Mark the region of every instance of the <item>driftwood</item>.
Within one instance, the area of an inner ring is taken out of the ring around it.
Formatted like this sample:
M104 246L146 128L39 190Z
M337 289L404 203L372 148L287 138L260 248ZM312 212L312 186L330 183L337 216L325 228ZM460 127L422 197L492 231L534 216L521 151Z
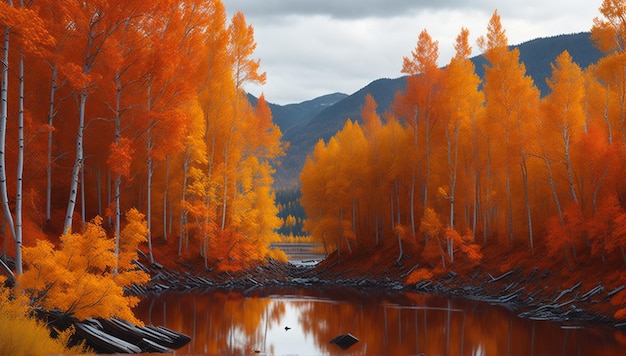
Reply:
M600 283L589 291L583 294L580 298L581 301L585 301L589 299L591 297L604 291L604 286Z
M583 282L578 282L578 283L571 287L562 291L561 292L552 302L553 304L555 303L562 297L566 294L570 293L574 290L578 288L582 283Z
M603 319L598 316L584 311L575 306L574 302L589 303L591 297L599 295L604 291L604 287L601 283L592 288L588 291L582 294L578 292L569 299L565 301L559 302L564 296L573 292L581 286L583 282L579 282L574 285L564 290L560 291L558 295L548 304L539 304L532 309L520 313L519 316L536 320L556 321L579 320L598 320ZM539 293L532 296L533 300Z
M417 264L411 268L408 272L403 273L400 277L400 279L402 279L406 277L412 273L415 269L419 268L419 264Z
M136 326L124 320L112 318L113 319L87 319L82 322L74 322L77 332L76 337L85 340L87 344L97 352L104 353L172 353L172 349L177 349L190 342L191 338L185 334L179 333L161 326Z
M512 310L524 309L520 316L540 320L564 321L569 320L592 320L609 322L610 320L595 314L585 312L577 307L587 308L591 303L604 302L609 298L626 289L624 285L613 289L607 294L604 286L600 283L588 290L572 294L583 285L581 281L566 289L549 292L547 286L539 287L536 283L550 275L550 270L540 271L538 267L534 267L528 273L524 274L518 270L510 270L498 275L493 275L476 270L471 280L476 280L462 285L453 271L435 280L423 280L411 285L402 284L402 280L418 269L429 265L418 265L408 266L401 272L396 274L387 272L374 276L360 276L357 270L334 271L337 262L318 268L308 265L298 265L268 260L268 263L246 271L228 273L224 272L201 276L185 272L172 271L152 265L148 267L153 277L148 285L133 285L125 289L127 293L137 295L157 294L167 290L186 291L209 288L239 290L247 294L265 287L293 287L314 288L328 286L338 286L362 289L366 288L389 291L418 291L422 293L457 295L466 298L503 306Z
M470 299L472 299L492 304L495 304L507 306L511 306L521 299L521 293L525 287L521 287L513 292L505 295L499 296L483 296L477 295L469 296Z
M497 277L494 277L490 274L487 275L491 278L490 279L487 283L490 283L495 282L502 279L507 277L513 274L513 270L511 270Z
M625 285L622 285L618 287L611 291L607 294L607 297L611 298L612 297L616 294L625 289L626 287Z

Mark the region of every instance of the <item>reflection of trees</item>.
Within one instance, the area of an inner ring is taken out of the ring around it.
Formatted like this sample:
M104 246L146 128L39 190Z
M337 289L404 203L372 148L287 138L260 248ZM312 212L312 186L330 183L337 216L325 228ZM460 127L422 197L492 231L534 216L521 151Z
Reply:
M334 345L327 342L336 336L349 332L361 340L348 351L355 354L384 354L403 355L424 353L428 355L507 355L578 354L582 349L581 338L574 336L579 330L560 330L558 325L516 318L516 312L482 303L407 293L401 299L373 298L360 300L360 305L346 298L340 302L321 302L317 301L297 302L297 307L300 312L300 327L312 336L321 352L331 353L345 353Z
M402 355L424 353L428 355L527 355L556 354L614 354L619 344L597 328L590 330L562 330L558 324L516 318L516 312L482 303L411 293L388 295L350 289L331 290L322 288L314 291L264 291L257 297L244 297L240 292L212 291L205 294L167 294L143 301L135 310L135 314L145 322L169 327L192 336L192 342L176 354L200 354L217 355L250 354L254 349L272 353L282 340L268 339L269 330L281 329L287 312L298 312L298 325L289 325L314 341L317 350L302 350L309 353L346 353L329 342L335 336L349 332L361 340L347 351L351 354L379 355L384 354ZM275 299L262 297L269 295L292 295L298 299Z
M147 303L142 303L137 309L136 314L148 324L163 325L190 335L193 339L185 348L178 351L178 353L221 355L226 353L235 354L249 353L255 347L262 347L266 330L277 324L285 313L285 305L278 303L272 303L271 299L255 298L246 298L240 293L224 291L214 291L209 294L166 294L162 296L156 297Z

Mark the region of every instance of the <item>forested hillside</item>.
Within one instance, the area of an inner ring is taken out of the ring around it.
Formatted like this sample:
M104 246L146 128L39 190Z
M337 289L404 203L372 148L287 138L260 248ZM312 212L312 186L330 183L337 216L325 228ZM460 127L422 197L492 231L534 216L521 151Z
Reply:
M287 150L283 162L277 169L275 176L277 186L289 186L296 183L306 157L312 150L314 145L320 138L327 140L341 129L347 118L362 123L360 109L364 103L366 94L371 94L378 104L377 111L381 116L386 111L390 110L395 94L399 91L403 91L406 84L406 75L395 79L383 78L374 81L333 105L314 115L308 115L304 117L297 115L299 126L288 126L283 123L291 120L281 120L283 113L287 113L287 107L296 109L301 113L310 113L305 109L301 110L299 105L271 107L284 134L284 141L290 142L290 146ZM526 65L526 74L533 79L537 87L544 96L550 91L546 81L551 75L551 64L557 56L565 50L569 52L574 62L578 64L583 69L597 62L603 54L593 44L588 31L583 33L562 35L546 38L540 38L512 46L520 50L520 61ZM474 64L476 73L482 79L486 62L482 55L475 55L470 58ZM402 68L399 61L398 68Z
M566 50L553 58L547 85L551 88L543 96L521 60L521 49L509 47L499 15L495 12L488 25L488 32L478 42L485 65L482 78L476 74L467 29L460 32L455 45L456 55L444 69L437 66L438 44L425 29L420 34L415 48L403 61L402 71L408 75L405 89L395 97L390 109L382 117L373 95L366 95L361 111L362 123L349 119L340 131L327 141L318 140L300 175L302 186L301 202L307 214L305 229L340 257L357 249L397 250L397 263L402 260L405 244L418 247L409 254L419 253L421 264L409 279L414 281L431 276L435 270L480 265L485 246L502 245L502 264L514 268L538 264L559 269L562 262L565 276L577 270L596 271L612 265L603 279L624 280L623 266L626 261L626 167L625 83L623 73L626 58L622 44L626 35L621 19L624 11L601 9L606 18L595 23L591 36L604 55L597 63L583 70ZM507 251L528 251L523 261L506 261Z

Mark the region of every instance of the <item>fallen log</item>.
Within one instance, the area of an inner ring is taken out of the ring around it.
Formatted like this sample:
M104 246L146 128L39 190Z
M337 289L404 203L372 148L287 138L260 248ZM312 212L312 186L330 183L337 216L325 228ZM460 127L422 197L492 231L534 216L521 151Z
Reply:
M141 348L126 341L111 335L88 324L78 322L75 323L76 329L76 333L83 337L86 341L87 345L91 347L97 352L114 353L140 353L142 352Z
M171 346L172 348L177 349L183 346L192 340L190 336L174 331L163 326L155 326L149 325L145 327L154 330L170 337L175 341Z
M620 323L615 323L614 326L615 328L622 329L626 328L626 322L622 322Z
M625 289L626 287L625 285L621 285L608 293L607 296L610 298L621 291Z
M507 277L513 274L513 270L511 270L497 277L494 277L490 274L487 275L491 278L490 279L487 283L490 283L495 282L502 279Z
M400 279L404 278L410 274L416 269L419 267L419 264L417 264L411 268L408 272L404 273L400 276Z
M156 343L162 346L171 345L175 342L171 338L165 335L155 333L148 329L145 331L130 323L122 320L113 318L107 319L101 318L103 319L98 319L102 325L102 330L109 334L134 344L137 344L144 339L147 339Z
M523 283L528 282L533 280L538 272L538 267L533 267L530 274L526 277L521 280L520 279L520 283Z
M599 284L593 288L589 291L582 295L580 298L581 301L585 301L591 297L604 291L604 286L601 284Z
M562 291L561 292L552 302L553 304L555 303L562 297L566 294L570 293L574 290L578 288L582 283L583 282L578 282L578 283L571 287Z

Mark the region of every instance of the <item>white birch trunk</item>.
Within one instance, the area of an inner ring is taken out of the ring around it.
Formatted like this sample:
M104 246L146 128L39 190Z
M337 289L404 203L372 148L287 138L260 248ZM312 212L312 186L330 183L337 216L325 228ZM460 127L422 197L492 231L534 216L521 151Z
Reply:
M455 229L455 204L456 184L457 178L458 156L459 127L459 123L455 122L454 131L454 142L452 142L452 138L448 136L448 163L450 168L450 195L449 193L450 207L449 223L451 231ZM452 264L454 261L454 240L448 238L448 254Z
M153 147L152 129L153 123L151 119L148 123L147 136L147 198L147 214L146 212L147 228L148 229L147 236L148 246L150 263L153 264L154 262L151 234L151 196L152 180L154 168L153 158L152 158L151 154ZM149 112L151 109L152 98L151 97L151 83L148 84L147 93L148 98L147 105L147 111Z
M115 208L114 215L115 261L114 274L118 274L118 267L120 246L121 228L121 217L120 196L121 174L116 172L114 182L114 204ZM118 72L115 79L116 83L116 92L115 115L115 127L114 142L116 146L119 144L121 133L121 97L122 87L120 73Z
M17 171L16 194L15 221L15 240L16 256L15 261L17 274L22 274L22 216L23 194L23 177L24 155L24 63L22 54L20 50L19 61L19 95L18 130L18 152Z
M570 151L570 137L567 133L567 130L564 128L562 133L565 144L565 151L566 165L568 180L569 185L573 201L577 204L579 203L576 192L574 182L574 176L571 162Z
M534 245L533 230L532 217L530 203L528 187L528 175L526 161L526 153L522 148L522 154L521 168L523 183L525 202L527 214L528 227L529 231L529 242L531 251L533 251Z
M163 194L163 235L164 241L167 241L168 231L167 226L168 228L168 221L167 210L168 212L167 204L167 200L169 180L169 175L171 159L169 155L166 159L165 184Z
M48 117L48 141L47 164L46 206L46 222L50 222L51 218L51 205L52 183L52 157L53 135L52 126L53 128L53 121L56 114L55 111L55 103L56 83L58 72L58 67L53 64L52 71L49 106Z
M81 195L81 217L82 231L85 231L86 227L85 212L86 209L85 204L85 189L84 191L85 183L84 185L85 179L85 160L83 157L83 166L81 170L80 171L80 181L79 186Z
M186 232L187 215L187 211L185 207L186 197L186 191L188 175L188 169L190 156L187 152L183 164L183 180L181 198L181 207L179 229L179 235L178 256L181 256L182 254L183 241L185 240Z
M87 97L88 97L87 89L86 87L81 90L80 96L79 113L79 122L76 140L76 153L74 165L72 170L70 187L68 203L64 225L63 234L71 233L73 216L75 207L79 181L79 175L83 162L83 140L85 116L85 109Z
M6 164L6 157L5 153L6 147L6 127L8 116L8 90L9 48L10 29L7 25L5 28L4 45L2 64L2 83L0 97L0 195L3 213L12 237L15 238L15 230L13 218L10 210L7 189Z

